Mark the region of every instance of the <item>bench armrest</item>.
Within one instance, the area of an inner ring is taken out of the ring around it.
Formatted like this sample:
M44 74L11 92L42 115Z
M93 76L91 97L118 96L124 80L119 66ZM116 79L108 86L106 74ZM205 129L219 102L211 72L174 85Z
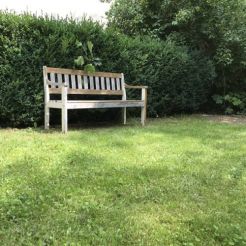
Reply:
M148 106L146 106L147 104L147 92L148 86L140 86L142 85L135 86L129 85L125 83L125 89L140 89L141 91L141 100L145 101L145 108Z
M148 89L148 86L143 86L141 85L137 86L129 85L125 83L125 88L132 89Z

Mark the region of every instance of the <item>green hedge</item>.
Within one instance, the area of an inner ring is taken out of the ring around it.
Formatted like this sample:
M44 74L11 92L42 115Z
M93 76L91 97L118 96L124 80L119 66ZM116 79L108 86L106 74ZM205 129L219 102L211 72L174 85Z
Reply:
M198 51L190 51L187 47L176 44L171 41L162 42L142 37L133 39L127 37L110 30L104 30L102 26L89 20L84 20L79 22L72 19L62 19L58 20L51 17L40 17L29 15L16 15L12 13L0 12L0 121L1 125L18 126L30 126L43 123L43 93L42 70L43 65L68 68L72 68L74 64L74 58L81 54L75 44L77 40L84 42L92 39L95 48L93 53L102 59L103 66L98 70L121 72L125 73L127 82L136 83L141 83L149 86L149 115L153 116L184 112L195 112L206 102L208 93L215 74L213 64L208 60L200 55ZM76 114L75 118L98 117L98 113L91 112ZM113 114L104 111L100 115L99 120L107 115L109 119Z
M178 45L171 41L161 42L145 38L139 38L131 39L124 37L119 37L120 46L118 48L120 51L116 69L122 68L126 75L126 81L132 82L136 84L143 84L149 86L149 101L148 105L149 115L153 117L184 112L194 112L199 110L200 106L206 103L213 79L215 76L214 67L211 61L205 58L197 51L190 51L187 47Z

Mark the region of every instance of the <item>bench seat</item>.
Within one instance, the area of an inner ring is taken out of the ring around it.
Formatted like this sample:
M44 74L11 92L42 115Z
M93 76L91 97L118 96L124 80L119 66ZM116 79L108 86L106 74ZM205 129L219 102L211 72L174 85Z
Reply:
M116 108L135 107L144 107L144 101L142 100L124 100L126 101L120 100L96 100L98 101L92 100L86 100L82 101L68 100L67 103L67 109L86 109L97 108L95 109L104 108ZM49 108L62 108L62 100L50 100L47 104Z

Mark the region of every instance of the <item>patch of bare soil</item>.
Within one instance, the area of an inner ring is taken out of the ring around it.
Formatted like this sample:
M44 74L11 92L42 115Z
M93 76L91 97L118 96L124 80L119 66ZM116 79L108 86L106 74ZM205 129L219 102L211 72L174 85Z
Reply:
M246 116L233 116L217 115L212 115L202 114L201 116L204 118L206 118L212 121L224 123L233 124L246 124Z

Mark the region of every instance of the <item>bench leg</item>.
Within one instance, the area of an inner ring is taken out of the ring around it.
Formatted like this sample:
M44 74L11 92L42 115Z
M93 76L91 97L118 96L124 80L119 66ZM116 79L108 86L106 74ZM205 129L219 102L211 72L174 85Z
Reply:
M123 108L122 115L123 120L123 124L126 125L126 108Z
M146 122L147 112L147 88L142 88L141 98L144 102L144 106L141 109L141 120L142 126L144 126Z
M45 107L45 118L44 127L47 131L49 129L50 123L50 108L46 106Z
M68 115L68 111L66 107L63 107L62 110L62 120L61 118L62 122L62 131L63 133L67 133L68 129L68 119L67 121Z
M146 122L146 107L142 107L141 110L141 122L142 126L144 126Z

